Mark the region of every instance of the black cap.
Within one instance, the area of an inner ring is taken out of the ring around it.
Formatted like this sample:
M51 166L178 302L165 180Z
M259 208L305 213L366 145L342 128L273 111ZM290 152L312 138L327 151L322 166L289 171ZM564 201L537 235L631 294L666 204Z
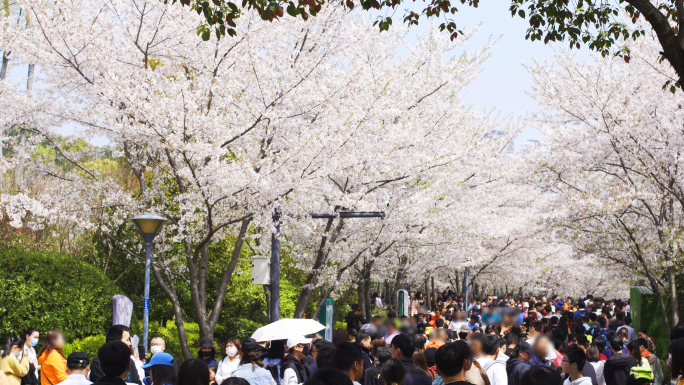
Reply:
M524 352L530 354L533 352L529 344L529 343L522 341L524 342L520 342L516 345L515 350L518 352Z
M259 351L261 347L254 338L249 338L242 342L241 349L241 351L244 352Z
M211 347L213 348L214 347L213 342L211 339L204 339L200 340L200 348Z
M72 366L86 366L90 364L90 360L88 355L86 353L78 352L74 352L70 354L69 355L67 359L67 367Z

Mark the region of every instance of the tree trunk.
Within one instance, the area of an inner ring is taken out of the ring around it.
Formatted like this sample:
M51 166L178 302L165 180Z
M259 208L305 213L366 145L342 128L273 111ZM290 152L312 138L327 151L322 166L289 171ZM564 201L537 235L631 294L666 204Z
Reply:
M671 311L672 315L672 321L671 325L676 325L679 323L678 312L678 304L676 286L674 268L673 264L667 267L668 281Z
M365 285L364 289L365 295L364 300L366 312L365 315L367 323L368 321L369 323L372 317L372 313L373 305L370 297L371 285L371 271L374 264L374 260L371 260L365 275L363 284Z
M3 51L2 64L0 68L0 81L4 80L6 77L9 59L9 54L7 51Z
M321 242L317 251L316 258L312 267L312 270L308 273L295 308L294 318L301 318L304 314L309 305L313 291L315 288L320 274L320 270L324 265L330 250L327 246L328 240L328 234L330 231L334 218L330 218L327 223L325 229L324 234L321 239ZM337 237L341 231L344 225L343 219L340 219L337 225L330 236L330 243L334 243Z
M365 286L363 280L363 276L366 274L362 274L362 280L360 284L358 285L357 290L358 306L359 306L361 310L361 314L365 316L366 314L366 305L365 298L367 294L365 292Z

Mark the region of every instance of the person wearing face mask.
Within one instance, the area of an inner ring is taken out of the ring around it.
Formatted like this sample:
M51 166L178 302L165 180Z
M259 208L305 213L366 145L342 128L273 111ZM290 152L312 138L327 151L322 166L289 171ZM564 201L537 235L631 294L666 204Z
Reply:
M198 358L205 362L209 366L218 366L219 362L215 359L216 357L216 349L214 348L213 341L209 339L202 339L200 342L200 346L198 352Z
M215 377L216 384L221 384L224 379L231 377L232 372L236 370L240 363L239 352L240 352L241 344L237 338L230 338L225 346L225 357L220 361Z
M165 351L165 340L160 337L154 337L150 342L150 352L152 356ZM145 376L143 380L143 385L151 385L151 381L149 384L146 380L148 376L150 376L149 370L145 368ZM178 370L178 366L177 361L173 358L172 364L174 372L177 374Z
M34 328L28 328L24 333L24 346L27 350L28 357L29 363L29 372L23 379L24 385L37 385L37 371L40 370L40 365L38 365L37 357L35 349L39 341L39 333L38 329Z
M29 368L28 356L22 342L19 338L9 338L0 358L0 368L7 378L8 385L21 385L21 378L28 374Z
M311 374L309 366L306 365L302 362L305 357L303 352L305 347L311 343L311 339L306 338L302 336L298 336L288 339L286 345L288 349L288 355L284 357L280 364L281 372L281 379L280 383L284 385L292 385L303 384Z

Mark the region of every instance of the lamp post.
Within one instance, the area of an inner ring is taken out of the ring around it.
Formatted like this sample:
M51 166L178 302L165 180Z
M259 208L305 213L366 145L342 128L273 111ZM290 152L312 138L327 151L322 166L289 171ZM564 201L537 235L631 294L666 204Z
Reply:
M146 244L146 255L144 293L144 319L143 344L146 352L148 347L148 334L149 312L149 297L150 275L150 267L152 242L163 226L163 225L171 221L163 217L150 213L145 213L130 219L130 220L137 228Z

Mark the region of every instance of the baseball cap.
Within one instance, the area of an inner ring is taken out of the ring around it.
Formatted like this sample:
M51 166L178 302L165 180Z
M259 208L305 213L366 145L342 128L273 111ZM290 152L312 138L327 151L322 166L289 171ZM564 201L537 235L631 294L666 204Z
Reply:
M304 336L296 336L288 339L286 345L288 349L290 349L298 345L303 344L307 344L309 343L313 340L309 338L305 338Z
M173 366L174 359L169 353L161 352L152 356L152 357L149 363L142 365L144 366L141 367L145 369L156 365Z
M459 328L459 332L469 332L469 328L467 324L468 323L462 323Z
M522 341L524 342L520 342L516 345L515 350L519 352L524 352L530 354L532 354L532 350L529 344L529 343Z
M559 308L563 308L564 304L562 301L559 301L555 303L555 307Z
M69 355L67 359L67 367L70 366L83 365L87 366L90 362L89 356L85 353L79 352L74 352L70 354Z
M248 338L242 342L241 347L241 351L246 352L256 351L260 350L260 346L255 339L251 338Z

